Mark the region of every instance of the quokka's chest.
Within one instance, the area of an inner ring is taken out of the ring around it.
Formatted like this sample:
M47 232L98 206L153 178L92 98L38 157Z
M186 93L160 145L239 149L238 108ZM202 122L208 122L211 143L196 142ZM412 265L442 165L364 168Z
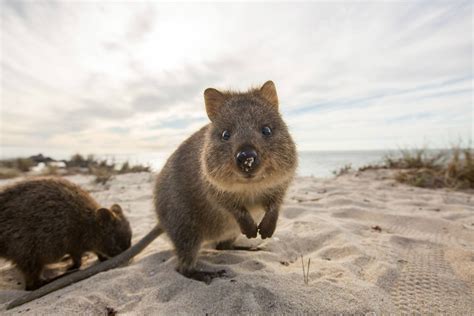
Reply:
M261 219L262 219L265 212L264 207L262 204L258 203L259 204L252 204L246 205L246 208L254 220L257 224L260 223Z

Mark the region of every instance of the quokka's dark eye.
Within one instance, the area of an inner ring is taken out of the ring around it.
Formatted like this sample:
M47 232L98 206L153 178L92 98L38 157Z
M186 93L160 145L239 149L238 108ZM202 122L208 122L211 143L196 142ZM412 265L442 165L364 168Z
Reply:
M265 125L262 129L262 134L265 136L270 136L272 135L272 131L270 127L266 126Z
M226 141L229 140L229 139L231 135L229 131L225 130L222 133L221 138L222 136L222 139Z

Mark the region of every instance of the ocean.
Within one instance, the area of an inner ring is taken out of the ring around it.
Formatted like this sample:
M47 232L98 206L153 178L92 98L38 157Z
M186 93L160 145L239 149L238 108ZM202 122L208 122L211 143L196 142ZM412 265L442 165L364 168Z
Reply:
M355 169L370 164L378 163L382 162L384 156L393 151L383 150L369 150L365 151L303 151L299 152L299 166L297 172L299 176L330 177L333 176L333 172L347 165L351 165ZM162 154L142 153L144 154L125 155L108 155L104 158L120 163L128 161L132 164L138 163L150 165L156 171L160 170L166 161L167 155Z
M303 151L299 152L299 166L297 172L298 176L333 177L333 172L347 165L351 165L355 169L365 165L382 162L384 156L393 151L385 150L361 150L359 151ZM128 160L130 164L136 164L138 163L148 165L155 171L160 171L170 153L145 153L127 154L117 154L97 155L98 158L105 159L120 164ZM19 156L24 157L40 153L26 150L20 153L18 150L10 151L3 147L2 152L1 159L17 157ZM58 160L70 158L70 154L66 154L60 151L53 151L49 152L42 152L42 154Z
M297 172L299 176L329 177L333 176L333 172L347 165L351 165L355 169L370 164L382 162L383 158L389 151L378 150L376 151L305 151L299 152L299 164ZM135 154L107 155L103 157L118 164L127 161L132 164L145 164L151 166L153 170L158 171L162 168L168 156L164 154L142 153L144 154Z
M299 167L297 173L302 176L329 177L335 175L332 173L348 165L355 169L371 164L381 163L386 155L390 154L394 151L384 150L365 150L363 151L308 151L299 153Z
M370 150L365 151L303 151L298 153L298 161L299 163L297 173L300 176L329 177L333 177L333 171L338 170L343 167L350 164L354 168L358 168L368 164L382 162L383 157L390 151L384 150ZM128 160L130 164L142 164L149 165L153 170L158 171L162 168L170 153L139 153L135 154L113 154L97 156L120 164ZM52 158L59 159L65 159L70 157L56 157L52 156Z

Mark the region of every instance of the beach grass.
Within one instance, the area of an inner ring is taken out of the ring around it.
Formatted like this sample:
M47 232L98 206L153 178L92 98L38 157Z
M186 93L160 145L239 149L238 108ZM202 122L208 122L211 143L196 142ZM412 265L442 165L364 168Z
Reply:
M0 160L0 179L6 179L33 174L38 175L52 176L61 175L86 174L90 174L95 176L95 182L103 184L107 183L114 175L122 174L144 172L152 172L149 166L141 164L131 164L127 161L123 163L119 164L113 161L98 158L93 155L89 155L85 156L80 154L74 154L68 160L56 161L53 159L45 157L45 166L38 172L33 172L34 167L38 166L39 162L31 158L35 157L25 158L17 158ZM58 162L63 163L58 166Z
M34 161L28 158L16 158L12 159L6 159L0 160L0 179L4 179L13 178L21 175L22 173L27 172L35 165Z
M419 187L430 188L474 189L474 150L470 147L453 146L451 149L434 151L425 149L418 149L414 150L402 149L398 153L386 155L381 164L370 165L359 168L359 172L372 169L394 169L398 170L395 176L396 181L403 183Z

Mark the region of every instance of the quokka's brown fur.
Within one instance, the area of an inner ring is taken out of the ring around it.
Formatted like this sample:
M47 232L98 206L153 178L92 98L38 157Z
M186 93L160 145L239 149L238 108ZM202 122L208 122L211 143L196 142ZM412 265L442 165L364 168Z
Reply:
M16 183L5 187L0 190L0 256L14 262L24 275L27 290L35 289L48 282L40 277L45 264L57 262L68 253L74 262L70 269L80 268L82 255L88 251L96 253L101 260L117 255L130 247L132 234L129 222L125 217L120 206L115 204L109 209L100 207L90 195L78 186L66 180L58 178L37 178Z
M246 93L232 92L220 92L211 88L207 89L204 94L207 114L212 122L202 128L182 143L167 161L156 181L154 200L159 223L173 242L178 259L178 271L186 276L206 281L213 276L211 272L196 271L195 266L200 246L206 242L215 242L219 248L230 247L241 232L249 238L256 238L258 233L264 238L271 237L275 229L280 208L286 191L294 175L297 164L297 157L295 145L278 110L278 99L274 83L268 80L260 89L252 89ZM269 130L265 127L270 127L271 135L261 134ZM255 157L248 158L249 153L254 153ZM243 157L243 164L237 157ZM227 140L223 137L231 135Z

